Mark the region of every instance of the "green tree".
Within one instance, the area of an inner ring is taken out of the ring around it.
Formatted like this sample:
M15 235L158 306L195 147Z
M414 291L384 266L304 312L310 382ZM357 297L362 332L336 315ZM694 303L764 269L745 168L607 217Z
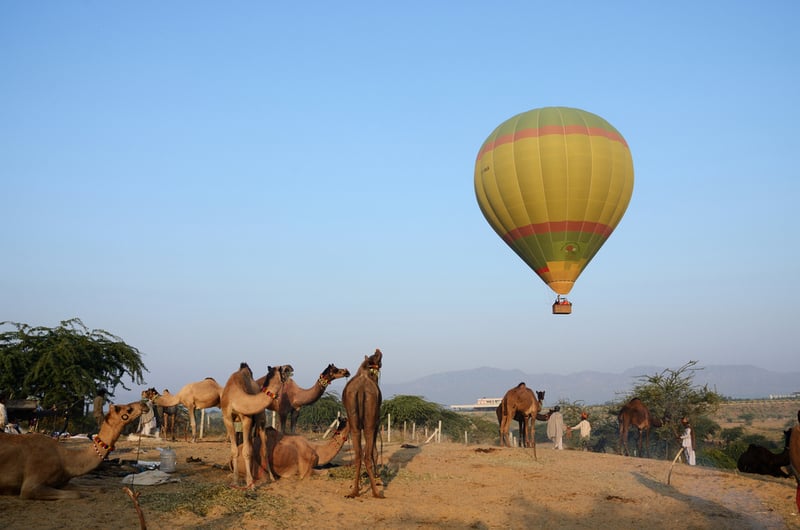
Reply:
M126 376L135 384L144 384L143 373L146 368L137 349L104 330L89 330L78 317L61 322L56 328L32 327L26 324L5 321L0 323L0 389L10 397L22 399L32 396L38 398L44 408L56 407L61 410L71 410L76 414L82 414L84 402L93 398L98 387L106 387L111 395L117 386L130 390L123 381Z
M302 407L297 422L297 428L301 430L316 432L324 432L337 417L346 415L339 395L333 391L328 391L318 400L312 404Z

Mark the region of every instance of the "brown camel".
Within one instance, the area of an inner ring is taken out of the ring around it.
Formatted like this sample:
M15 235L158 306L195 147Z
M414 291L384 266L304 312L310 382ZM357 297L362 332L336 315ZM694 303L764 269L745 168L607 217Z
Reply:
M97 434L93 436L91 444L81 443L79 447L73 442L60 442L48 436L36 433L24 434L25 435L0 433L0 495L18 495L23 499L47 500L76 499L81 497L80 491L60 489L68 484L71 478L86 474L98 467L114 446L124 426L138 419L142 413L148 410L147 406L139 402L134 402L127 405L111 405Z
M156 415L161 414L162 418L161 420L162 438L174 441L176 440L175 431L175 420L178 413L178 405L169 406L157 405L156 408ZM142 391L142 399L148 399L155 404L159 396L159 395L155 388L153 387ZM166 388L165 393L169 392Z
M231 458L233 470L233 483L236 487L239 481L238 462L237 455L238 449L234 422L240 421L242 425L242 453L246 474L246 487L252 487L254 483L251 464L252 460L252 429L254 416L261 416L263 421L264 412L271 402L278 398L283 382L283 367L268 367L264 384L259 386L253 378L251 368L245 363L241 363L240 368L231 375L222 391L220 402L220 406L227 434L231 444Z
M798 424L793 427L790 442L789 450L790 464L790 468L797 482L796 495L796 503L799 514L800 512L800 409L797 416Z
M644 434L645 442L645 452L649 452L649 432L652 427L659 427L663 425L662 421L657 418L653 417L648 408L643 404L639 398L633 398L627 404L623 406L618 415L620 439L620 448L625 456L629 456L628 446L627 444L630 427L634 427L638 430L637 451L638 456L642 456L642 439Z
M300 479L305 479L315 471L315 467L327 464L337 455L348 438L348 433L345 418L341 418L336 430L330 440L319 442L311 442L301 435L289 435L283 434L271 427L266 428L267 447L269 451L269 462L271 466L273 475L280 477L296 476ZM259 437L253 437L252 467L255 480L265 479L266 463L266 454ZM240 474L245 470L240 450L238 456Z
M514 420L518 421L518 428L520 433L521 445L527 447L528 445L526 441L527 440L525 431L526 427L525 423L526 419L525 415L521 411L517 411L514 416ZM496 408L496 414L499 424L502 424L503 408L503 403L501 402ZM544 421L548 420L549 416L538 411L535 416L532 417L533 420ZM536 397L541 406L544 400L545 391L535 391ZM501 437L501 446L502 444L502 435Z
M163 395L158 395L153 399L153 403L160 407L170 407L182 404L188 409L192 435L191 442L196 442L196 425L195 410L219 406L222 387L212 378L209 377L204 380L187 384L176 394L172 394L165 389Z
M380 420L380 411L382 396L378 383L382 362L382 352L377 348L374 354L364 358L356 374L344 387L342 401L345 408L354 452L355 468L354 482L351 491L346 497L354 498L360 495L361 466L363 461L368 476L373 497L384 498L383 492L378 490L376 480L376 444ZM362 450L361 443L362 433L364 437L364 446Z
M294 433L301 406L313 404L321 398L328 386L333 380L351 376L348 369L339 369L333 364L329 364L321 374L313 387L306 389L300 388L291 377L284 384L279 400L275 401L267 408L278 413L280 420L281 432L286 433L286 426L287 418L290 418L290 432ZM259 378L258 382L263 384L263 378Z
M541 409L541 402L544 397L544 392L538 392L538 396L522 382L515 387L506 392L498 408L497 413L500 424L500 446L510 446L509 437L510 422L514 419L518 420L520 433L520 446L525 447L533 447L536 458L536 450L534 437L535 431L535 419Z

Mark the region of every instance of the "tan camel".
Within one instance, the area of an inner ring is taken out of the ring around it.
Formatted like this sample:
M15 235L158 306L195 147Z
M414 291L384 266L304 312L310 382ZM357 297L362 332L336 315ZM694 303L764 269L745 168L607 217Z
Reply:
M196 425L195 410L215 407L219 406L222 387L212 378L209 377L204 380L187 384L176 394L171 394L166 388L162 395L157 395L153 403L160 407L170 407L182 404L188 409L192 435L191 442L196 442Z
M286 433L286 426L287 418L290 418L290 432L294 433L301 406L311 405L320 399L331 382L336 379L350 377L349 369L339 369L333 364L329 364L321 374L313 387L306 389L300 388L291 377L284 384L279 400L275 401L267 408L278 413L280 420L281 432ZM263 385L263 377L256 381Z
M639 398L633 398L627 404L623 406L618 415L620 440L620 448L623 452L625 456L629 456L628 445L628 436L630 428L634 427L638 430L637 451L638 456L642 456L642 439L644 434L645 442L645 451L649 453L649 432L652 427L659 427L663 425L663 422L657 418L653 417L648 408L643 404Z
M793 427L790 442L789 452L790 462L790 468L797 482L796 495L796 503L799 514L800 512L800 409L797 416L798 424Z
M342 417L331 439L320 442L311 442L301 435L289 435L283 434L271 427L266 428L267 447L269 451L269 461L274 476L283 477L296 476L300 479L304 479L313 474L316 467L327 464L337 455L348 438L346 419ZM266 463L267 459L264 448L260 442L260 437L253 437L252 467L254 471L254 477L256 481L265 479ZM240 476L244 468L241 450L238 454Z
M98 467L113 447L119 437L124 426L138 419L142 413L148 410L147 406L139 402L134 402L127 405L111 405L97 434L93 436L91 444L81 443L79 448L75 442L60 442L48 436L36 433L23 434L25 435L0 433L0 495L18 495L23 499L47 500L76 499L82 497L79 491L62 489L73 478L90 472Z
M520 446L525 447L533 447L536 458L536 451L534 435L536 417L541 409L541 401L544 397L544 392L539 392L538 398L532 390L526 387L525 383L521 382L515 387L506 392L498 408L497 412L500 423L500 446L510 446L509 435L510 424L513 419L518 420L520 432Z
M231 444L231 459L233 470L233 486L238 486L239 478L237 452L238 448L234 423L239 420L242 425L242 451L243 461L246 473L246 487L252 487L254 482L252 471L252 437L254 416L261 416L260 422L264 421L264 412L271 402L278 399L284 376L283 367L268 367L264 384L259 386L253 378L251 368L245 363L241 363L240 368L231 375L222 391L220 402L220 406L227 434ZM263 445L266 441L261 439Z
M383 498L385 494L377 489L376 466L376 444L380 420L380 409L382 401L382 396L378 383L382 362L382 352L377 348L374 354L364 358L356 374L346 385L343 391L342 401L345 408L354 452L355 468L354 482L351 491L346 497L354 498L360 495L361 466L363 461L368 476L373 497ZM364 446L362 450L361 441L362 433L364 437Z

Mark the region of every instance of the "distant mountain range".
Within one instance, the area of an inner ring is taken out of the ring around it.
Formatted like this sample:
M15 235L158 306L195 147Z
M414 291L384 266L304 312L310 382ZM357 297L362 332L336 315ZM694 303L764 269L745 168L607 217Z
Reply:
M605 403L617 400L629 393L633 386L641 382L639 376L660 374L665 368L640 366L632 368L620 374L584 371L567 375L549 374L527 374L519 370L506 370L487 367L435 374L404 383L394 384L380 383L384 399L388 399L395 395L414 395L445 406L475 403L478 398L502 397L506 391L522 381L533 390L546 390L545 404L553 404L562 399L572 402L581 401L588 405ZM748 365L720 365L703 367L693 372L693 383L697 386L705 385L726 397L738 399L763 398L800 392L800 372L775 372Z

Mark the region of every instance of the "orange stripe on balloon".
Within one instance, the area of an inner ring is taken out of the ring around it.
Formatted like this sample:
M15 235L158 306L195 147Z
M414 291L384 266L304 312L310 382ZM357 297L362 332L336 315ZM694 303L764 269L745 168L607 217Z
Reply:
M515 241L526 237L557 232L574 232L598 234L608 239L614 229L606 224L586 221L556 221L554 222L548 222L532 224L516 228L506 233L502 238L509 244Z
M584 125L549 125L538 128L527 128L516 131L512 134L508 134L498 137L494 141L485 143L478 155L478 160L487 152L492 150L502 145L526 138L536 138L548 135L557 135L580 134L602 137L618 142L628 148L628 144L618 132L598 127L587 127Z

